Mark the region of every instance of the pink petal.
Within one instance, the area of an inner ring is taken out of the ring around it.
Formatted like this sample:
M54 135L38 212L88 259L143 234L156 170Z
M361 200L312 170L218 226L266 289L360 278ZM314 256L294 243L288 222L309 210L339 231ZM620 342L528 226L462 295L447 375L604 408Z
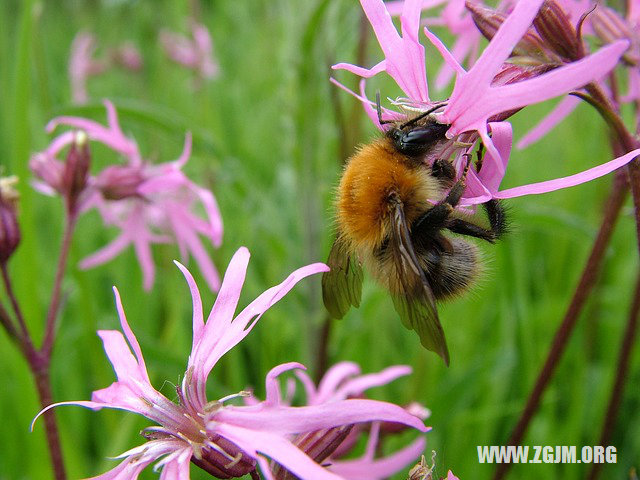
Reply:
M154 459L148 459L144 462L135 461L137 460L132 457L128 457L117 466L105 473L97 476L85 479L86 480L136 480L140 474Z
M329 369L322 378L318 385L317 394L313 402L308 402L316 404L327 401L333 397L340 384L346 381L353 376L359 375L361 372L359 365L353 362L344 361L336 364ZM341 400L345 398L340 398Z
M174 260L174 262L183 274L187 282L191 294L193 311L192 320L193 337L192 346L192 350L194 349L197 342L200 338L204 327L203 310L201 297L196 283L193 277L186 267L185 267L180 263Z
M407 412L399 406L373 400L361 399L350 399L312 406L296 407L265 408L264 411L256 411L254 407L230 406L217 413L212 419L216 422L226 423L252 429L283 434L292 434L351 424L378 420L401 423L417 429L424 432L428 430L420 420Z
M203 366L210 353L222 336L231 322L237 305L245 278L250 254L246 247L240 247L233 256L228 266L215 302L206 322L205 327L197 336L194 333L192 351L189 357L188 370L193 369L194 385L191 389L190 396L193 402L199 402L201 407L206 403L205 389L206 379L210 370Z
M469 33L459 36L455 41L450 54L454 59L464 60L467 56L471 56L471 52L473 51L477 44L480 34L477 30L472 30L470 28ZM443 65L436 78L436 89L443 89L450 81L452 77L456 72L452 66L453 61L449 60ZM438 37L433 36L433 38L428 38L433 42ZM455 61L456 68L460 66L459 62ZM444 50L439 49L440 53L442 54Z
M214 196L211 192L192 184L192 188L199 197L205 209L206 214L210 224L210 231L209 235L215 247L220 247L222 242L223 228L223 223L221 214Z
M192 137L191 132L187 132L185 136L185 141L182 152L178 159L175 162L176 168L180 169L184 166L189 159L191 155L192 143Z
M497 191L504 176L510 156L512 145L512 125L508 122L490 122L488 126L491 130L492 135L491 139L498 156L496 157L494 152L488 150L484 158L482 167L478 175L484 186L491 192Z
M116 305L121 327L126 337L128 343L135 354L137 361L137 370L140 374L141 379L150 384L150 381L147 373L146 366L139 344L136 337L128 324L122 304L120 295L118 290L114 285L113 289ZM105 342L105 349L107 348L106 341L103 337L103 342ZM133 372L130 372L126 375L129 375Z
M266 394L265 404L276 406L282 404L281 400L280 387L276 377L289 370L297 369L306 370L305 366L297 362L291 362L279 365L271 369L266 376L265 382Z
M494 197L502 199L507 198L513 198L528 195L545 193L578 185L605 175L617 169L631 161L640 154L640 149L628 153L620 157L577 174L566 177L551 180L513 188L501 191L495 194Z
M261 453L273 459L297 476L304 480L343 480L342 478L332 473L315 462L285 438L270 432L261 432L230 425L221 424L216 426L216 432L235 443L252 456L257 457ZM265 469L265 464L261 462L262 472L266 474Z
M402 376L410 375L412 369L408 366L394 366L383 370L379 373L363 375L354 379L348 380L338 389L334 393L334 398L344 399L361 395L366 390L373 387L385 385Z
M106 263L114 258L132 242L128 234L125 231L110 243L93 254L82 260L79 265L81 269L88 269Z
M480 63L480 59L463 79L456 83L451 99L442 116L442 120L453 125L446 134L450 137L465 131L479 130L489 117L507 111L543 101L579 88L592 81L602 77L615 66L629 44L626 40L621 40L602 48L597 52L583 59L558 68L539 76L516 83L493 87L477 83L472 70ZM529 2L519 2L518 5L525 4ZM470 80L474 84L467 85Z
M467 74L474 79L473 81L483 85L489 85L518 42L531 25L534 18L543 2L543 0L528 0L528 1L516 3L512 12L503 23L477 61ZM452 97L456 94L457 84Z
M216 269L212 262L208 252L204 248L200 240L191 225L187 224L186 222L182 222L182 229L175 230L176 237L181 239L185 242L188 249L198 265L211 290L215 292L220 288L220 280Z
M112 330L103 330L98 332L99 337L102 339L105 351L108 358L111 363L119 381L126 383L130 380L137 383L149 383L147 374L144 365L140 365L132 354L121 332Z
M560 101L552 111L546 116L519 141L517 145L518 149L523 149L539 140L558 124L574 110L580 102L580 98L570 95Z
M373 28L381 48L385 56L387 72L407 95L412 101L429 102L426 76L424 47L418 42L417 37L420 12L420 0L406 0L401 17L403 37L400 37L382 0L361 0L362 7Z
M143 273L143 288L147 291L151 290L154 282L155 274L155 264L154 264L151 251L149 238L143 235L134 237L133 238L135 253Z
M340 461L332 460L329 469L344 478L350 480L368 480L385 479L406 468L419 457L424 451L426 444L424 437L419 437L408 446L392 454L376 460L370 459L342 460Z
M155 469L162 465L162 472L160 476L160 480L190 480L190 460L193 453L190 447L183 447L185 448L173 452L156 464Z
M213 331L208 321L206 325L203 341L198 347L198 352L202 351L207 352L198 357L206 377L220 357L230 350L246 336L265 312L291 290L299 281L308 276L329 270L327 266L320 263L316 263L297 269L280 284L267 290L247 306L232 322L228 319L223 319L227 325L224 330L217 329Z
M332 78L330 78L330 82L334 84L351 95L360 100L366 113L377 128L382 131L383 129L378 120L377 116L377 112L374 108L375 104L366 98L364 90L365 86L365 81L362 79L359 85L361 94L357 94L339 82ZM392 120L401 118L403 116L397 112L386 109L382 107L383 115L383 120Z
M364 78L369 78L374 76L386 69L386 61L383 60L370 69L368 69L347 63L339 63L332 66L334 70L340 69L348 71Z
M303 385L306 395L308 404L313 404L318 403L314 400L317 396L315 383L305 371L297 370L293 373L300 381Z
M66 406L68 405L79 406L93 410L99 410L105 407L109 407L110 406L102 403L87 401L69 401L65 402L59 402L49 405L41 410L33 419L30 425L30 431L33 431L36 421L46 412L50 410L59 406Z
M456 73L460 75L466 73L464 69L460 64L456 58L447 48L441 40L435 35L425 26L424 32L429 40L439 52L442 56L445 61L445 64L450 68Z

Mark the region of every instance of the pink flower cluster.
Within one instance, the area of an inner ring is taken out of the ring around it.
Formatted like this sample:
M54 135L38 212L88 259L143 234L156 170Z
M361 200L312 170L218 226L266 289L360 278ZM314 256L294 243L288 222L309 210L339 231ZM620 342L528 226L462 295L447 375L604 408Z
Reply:
M442 2L417 0L386 4L381 0L359 0L373 28L385 58L370 69L345 63L336 64L333 69L343 69L362 77L360 96L352 92L360 100L371 119L381 129L372 102L365 97L365 80L384 71L392 77L407 97L395 102L407 110L425 110L437 104L443 104L442 111L434 116L441 123L450 125L447 136L451 141L440 154L445 157L455 154L454 164L460 173L465 162L464 157L480 138L487 151L481 170L470 169L462 205L483 203L492 198L507 198L547 192L580 184L608 173L631 161L640 151L636 150L611 161L572 176L504 190L499 189L507 168L512 142L512 127L504 118L525 106L540 102L580 89L590 82L595 82L613 70L627 53L630 45L629 39L618 37L595 53L540 70L520 68L506 62L519 42L531 36L531 26L544 0L517 1L498 26L489 44L473 63L476 47L480 36L470 23L470 14L463 14L464 2L453 0L443 11L440 23L454 26L461 34L458 52L452 52L426 27L423 31L426 39L436 47L446 64L455 74L455 83L446 103L430 99L426 75L425 50L419 39L421 10ZM456 57L463 54L473 62L468 70L461 65ZM401 32L397 31L390 14L399 12ZM385 110L387 118L399 118L400 113ZM572 5L571 13L578 10L578 5Z
M219 67L216 61L213 51L213 42L207 27L192 20L190 23L191 33L191 38L186 36L164 30L160 32L160 42L167 56L172 60L177 63L195 71L202 79L210 79L216 77L219 71Z
M219 276L200 238L201 234L217 246L221 244L223 231L222 220L215 198L211 192L193 183L181 170L191 155L191 135L187 133L182 154L176 161L159 164L152 164L142 158L136 142L124 135L119 124L115 108L109 101L105 101L108 121L106 127L94 121L77 117L57 117L47 125L47 131L52 132L59 126L65 126L85 132L90 140L104 145L122 157L124 163L109 166L88 179L86 187L79 195L78 205L81 212L95 207L100 213L105 224L119 229L121 233L108 245L81 261L80 268L91 268L110 261L129 245L133 246L143 273L145 290L151 289L155 276L155 269L150 246L155 243L177 243L184 260L190 255L194 257L210 288L216 292L219 287ZM54 139L46 150L33 155L29 165L40 181L35 185L41 192L51 194L62 192L64 163L57 158L66 147L73 144L77 133L73 130L62 133ZM200 216L194 211L199 203L204 208L205 218Z
M265 376L266 400L260 401L251 396L245 405L233 405L231 399L251 395L244 391L213 401L208 400L205 387L208 376L219 359L249 334L263 314L303 278L329 269L323 264L313 264L296 270L280 284L267 290L234 317L249 260L249 252L241 247L231 260L213 308L205 322L200 294L193 278L186 268L176 262L187 280L193 303L193 341L184 378L177 390L178 403L174 403L151 385L140 346L127 321L118 291L114 288L118 313L123 334L119 331L98 331L118 380L108 387L94 392L91 401L62 402L51 406L41 412L59 405L77 405L93 409L112 408L130 411L144 416L158 424L144 430L145 443L120 455L122 463L95 479L136 479L141 471L153 462L162 472L161 478L188 479L190 462L219 478L239 477L254 472L258 467L266 480L286 478L289 473L303 479L325 480L382 478L400 470L419 456L425 446L421 437L408 447L386 458L374 460L374 450L381 422L391 422L427 432L422 420L403 408L389 403L353 397L374 386L382 385L411 371L408 367L392 367L378 374L360 376L358 367L351 363L342 363L330 370L317 388L305 373L303 365L292 361L275 367ZM360 460L334 461L328 469L319 464L325 457L319 454L332 446L332 454L339 445L331 445L335 432L341 433L373 421L368 450ZM308 406L293 407L281 395L277 377L293 369L307 390Z
M142 58L138 49L131 42L125 42L115 48L109 49L103 58L94 58L97 45L95 36L87 32L79 32L72 42L69 64L69 75L71 82L72 102L78 104L83 104L88 101L87 82L90 77L100 75L113 66L119 66L127 70L136 71L142 69Z

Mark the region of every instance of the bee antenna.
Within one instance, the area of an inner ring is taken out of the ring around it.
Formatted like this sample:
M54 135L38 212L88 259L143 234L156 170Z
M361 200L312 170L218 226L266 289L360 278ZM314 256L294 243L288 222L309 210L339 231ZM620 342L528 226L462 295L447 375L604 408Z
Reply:
M447 105L447 102L442 102L428 110L422 113L416 117L406 122L398 128L402 129L408 126L412 125L437 110Z
M383 120L382 117L382 112L380 96L380 90L376 91L376 106L378 117L379 124L382 125L391 123L395 123L391 120Z

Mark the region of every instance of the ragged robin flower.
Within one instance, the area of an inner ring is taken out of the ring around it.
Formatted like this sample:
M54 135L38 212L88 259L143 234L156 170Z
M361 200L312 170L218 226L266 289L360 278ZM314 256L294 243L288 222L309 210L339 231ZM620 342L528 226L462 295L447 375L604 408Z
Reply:
M134 248L143 273L143 283L146 290L150 289L155 279L155 269L150 246L155 243L177 243L184 262L189 255L194 257L210 288L216 292L219 287L219 276L200 238L204 236L218 248L222 240L222 219L215 199L212 193L191 181L181 170L191 155L191 135L187 133L183 150L178 160L154 165L143 158L136 143L122 132L115 109L111 102L105 101L108 123L106 127L94 121L78 117L59 117L52 120L46 128L50 132L61 126L71 127L77 130L64 132L54 139L46 150L33 155L29 165L40 180L35 186L43 193L63 193L64 164L56 158L63 149L73 143L78 131L85 132L89 140L103 144L123 158L125 163L112 164L87 180L86 187L78 196L79 208L82 212L95 207L99 211L106 225L116 227L121 233L108 245L81 261L80 268L91 268L109 261L130 245ZM199 203L204 207L205 219L194 212Z
M348 480L373 480L387 478L402 471L425 450L425 438L419 437L405 447L388 455L381 455L381 434L386 430L396 432L408 427L404 424L373 422L349 425L307 432L293 437L292 442L317 462L325 464L329 470ZM376 373L362 375L359 366L352 362L343 361L331 367L323 376L317 386L305 370L296 370L295 375L303 386L306 399L304 404L310 406L318 406L356 398L364 398L364 392L374 387L385 385L398 378L411 373L411 367L402 365L393 366ZM368 435L364 455L358 458L345 458L362 438ZM424 407L416 408L416 404L412 404L404 411L424 421L430 413ZM273 472L276 480L295 480L294 476L284 468L274 464ZM295 383L290 380L286 389L287 395L281 402L291 405L291 398L295 396ZM253 397L249 397L244 400L248 404L258 403Z
M276 303L304 277L328 270L324 264L313 264L296 270L280 284L265 291L234 317L249 259L249 252L241 247L229 263L219 294L205 323L198 289L192 276L182 265L178 264L188 283L193 304L193 341L184 378L177 390L178 403L174 403L151 385L140 346L126 319L118 291L114 288L117 308L123 334L119 331L98 331L118 380L108 387L94 392L91 401L61 402L46 409L61 405L77 405L92 409L112 408L130 411L145 416L157 424L141 431L146 442L120 455L121 464L95 479L136 479L141 471L154 462L156 469L162 469L161 478L188 479L191 462L218 478L237 478L248 474L259 479L257 468L267 480L274 480L269 458L299 478L311 480L338 480L342 477L317 463L290 440L296 436L310 432L376 421L398 422L423 432L427 430L422 421L399 406L379 401L360 399L339 400L301 407L292 407L283 402L279 391L278 376L287 371L305 367L295 362L275 366L266 376L266 399L249 405L233 405L232 398L249 395L244 391L211 401L206 396L206 380L219 359L247 336L267 309Z
M170 59L179 64L196 72L201 79L211 79L217 76L219 71L219 67L213 52L213 42L211 36L207 27L193 20L190 20L191 38L164 30L160 32L159 40L166 54Z

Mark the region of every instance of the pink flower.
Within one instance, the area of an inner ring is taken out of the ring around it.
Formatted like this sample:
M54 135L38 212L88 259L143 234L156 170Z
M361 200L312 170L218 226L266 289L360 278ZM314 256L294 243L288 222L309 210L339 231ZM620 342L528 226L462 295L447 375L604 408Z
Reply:
M210 79L216 77L219 71L219 67L214 56L213 49L213 43L209 31L205 26L194 21L191 21L191 38L164 30L160 34L160 42L168 57L175 62L195 71L204 79Z
M325 432L326 439L324 445L322 435L315 434L313 448L326 454L322 461L330 464L329 469L348 480L367 479L383 479L403 470L424 452L425 440L421 436L407 446L392 454L381 458L376 458L381 427L381 422L372 422L365 453L358 459L340 459L353 448L366 430L364 424L359 425L349 431L339 445L333 445L334 450L329 451L333 432ZM306 391L307 405L317 405L328 404L362 396L366 390L378 386L385 385L399 377L411 373L411 368L407 366L394 366L374 374L362 375L359 366L352 362L340 362L329 369L316 387L313 381L305 371L298 370L295 373ZM412 404L409 408L405 409L408 413L424 420L430 412L422 407L416 410L416 404ZM297 444L308 445L308 438L304 437L294 440Z
M91 33L81 32L76 35L72 43L69 64L69 75L71 83L71 89L72 103L83 104L87 102L89 98L86 85L89 78L103 73L112 67L114 63L129 70L135 71L140 69L142 65L142 59L139 51L131 42L125 42L120 46L110 50L102 59L94 58L96 47L96 39Z
M575 185L608 173L632 159L633 155L619 158L577 175L500 192L499 187L509 159L512 136L510 125L499 117L531 104L543 101L579 88L600 78L614 68L627 48L629 41L619 40L580 60L564 65L542 74L532 74L524 69L510 73L515 67L504 64L514 47L530 27L543 0L519 1L475 64L467 72L436 36L425 28L425 34L439 51L447 64L457 73L453 91L442 112L436 115L437 121L450 125L447 136L451 141L442 152L435 152L443 159L455 154L454 163L460 173L465 162L462 156L469 151L460 149L460 144L474 144L479 137L487 148L487 154L481 171L470 170L466 189L461 205L481 204L492 198L501 198L546 192ZM409 97L402 104L411 109L424 110L438 103L429 98L424 66L424 49L417 40L422 0L405 0L400 18L402 29L399 35L382 0L361 0L361 4L372 26L386 58L370 69L343 63L335 65L335 69L345 69L364 78L386 71ZM371 104L364 94L364 85L360 97L369 116L376 116ZM398 118L393 112L386 117Z
M81 262L81 268L91 268L109 261L131 244L134 248L143 272L145 290L149 290L154 283L155 269L150 246L155 243L177 243L183 259L193 255L210 288L216 292L219 287L219 276L199 236L203 235L217 247L222 243L222 219L215 199L212 193L189 180L181 170L191 154L191 135L187 134L183 151L176 161L154 165L143 160L136 143L124 135L119 125L115 108L106 100L108 123L107 127L91 120L75 117L58 117L49 123L47 130L52 131L61 124L85 131L89 139L103 144L124 157L126 164L109 166L89 180L89 187L80 196L81 210L97 207L106 225L118 228L122 231L113 241ZM56 190L56 183L62 169L61 162L55 158L63 148L73 141L73 132L69 131L58 136L45 151L34 155L31 161L32 168L51 190ZM193 212L198 203L203 205L206 217L202 218ZM42 183L38 187L42 191L47 189Z
M589 31L598 36L600 40L606 43L612 43L623 39L629 41L629 48L623 53L621 65L628 71L627 91L616 99L621 104L640 102L640 4L639 0L629 1L626 18L624 18L612 9L603 5L598 5L586 18L586 25ZM573 111L580 101L574 97L568 97L563 100L519 141L518 148L523 148L537 141L541 138ZM640 109L636 108L637 119L636 120L638 128L640 128ZM603 90L608 91L607 87L601 82Z
M80 32L75 37L72 43L69 64L69 74L71 82L71 91L73 103L82 104L88 102L88 95L86 85L87 79L91 76L97 75L105 71L107 67L106 63L102 60L95 60L93 57L96 47L95 37L89 33L85 32Z
M78 405L92 409L111 408L126 410L145 416L158 424L143 431L147 442L120 455L123 460L118 466L96 479L135 479L143 468L154 462L163 470L161 478L189 479L189 461L220 478L236 477L248 474L259 467L266 479L274 479L267 457L302 479L335 480L342 478L312 460L291 442L291 436L317 430L374 421L395 421L425 432L423 423L400 407L380 401L353 399L302 407L291 407L281 401L277 379L285 371L305 368L299 363L282 364L272 369L266 376L266 399L253 405L239 406L227 403L235 397L246 396L246 391L209 402L206 395L206 380L219 359L247 336L265 311L277 302L303 277L329 270L324 264L313 264L294 271L284 282L267 290L234 317L249 258L249 252L241 247L231 260L218 296L206 322L203 317L202 303L195 281L186 268L177 263L188 283L193 301L193 338L192 347L182 385L177 388L179 403L172 402L151 385L140 347L126 319L117 289L114 289L123 334L118 331L98 331L117 376L117 381L108 387L94 392L91 401L64 402L55 405Z

